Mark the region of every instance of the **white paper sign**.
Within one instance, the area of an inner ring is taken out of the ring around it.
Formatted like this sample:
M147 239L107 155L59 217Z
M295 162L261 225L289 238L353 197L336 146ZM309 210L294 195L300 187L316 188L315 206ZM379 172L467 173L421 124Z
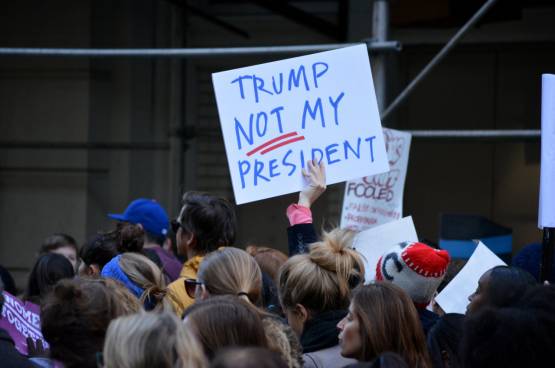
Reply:
M555 227L555 75L549 74L542 74L542 95L541 118L541 163L540 186L539 213L538 224L540 228L547 227Z
M403 194L408 162L411 139L411 134L391 129L384 128L383 131L390 169L387 173L364 177L346 183L340 228L348 228L359 231L402 218Z
M469 303L468 298L477 288L480 277L487 271L494 267L502 265L506 265L500 258L481 242L479 242L474 252L465 265L455 277L442 291L435 299L435 300L446 313L454 313L465 314L467 306Z
M415 242L419 240L413 223L412 216L408 217L366 230L357 234L353 242L353 248L365 257L365 281L369 282L375 279L376 267L378 261L381 256L396 245L403 242Z
M301 171L308 160L314 159L325 162L328 185L366 175L371 175L389 170L366 45L360 45L212 74L221 125L236 202L240 204L298 191L305 185Z

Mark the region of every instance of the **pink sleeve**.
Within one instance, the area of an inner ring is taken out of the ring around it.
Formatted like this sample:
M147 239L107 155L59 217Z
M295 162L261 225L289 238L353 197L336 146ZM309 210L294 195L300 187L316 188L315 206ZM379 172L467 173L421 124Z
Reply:
M312 223L312 214L310 208L305 207L301 205L295 204L291 204L287 209L286 213L289 220L291 226L301 224L307 224Z

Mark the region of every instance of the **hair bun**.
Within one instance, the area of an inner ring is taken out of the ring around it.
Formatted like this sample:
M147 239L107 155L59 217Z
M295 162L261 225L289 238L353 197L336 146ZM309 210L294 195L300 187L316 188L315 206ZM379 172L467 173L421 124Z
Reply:
M139 252L143 249L144 243L144 239L145 233L142 226L133 224L127 223L122 226L119 232L119 238L117 244L118 250L120 253L129 252Z

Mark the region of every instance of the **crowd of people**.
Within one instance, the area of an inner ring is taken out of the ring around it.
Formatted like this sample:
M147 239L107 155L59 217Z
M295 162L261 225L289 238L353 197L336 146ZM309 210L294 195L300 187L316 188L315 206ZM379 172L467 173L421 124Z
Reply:
M552 367L555 363L549 351L555 344L555 286L542 284L526 270L511 266L495 267L482 275L477 290L466 298L470 301L466 315L446 313L433 301L437 291L446 285L461 266L444 251L420 242L402 243L385 253L377 263L375 280L365 280L365 260L352 246L354 231L336 228L318 235L312 223L311 205L325 192L325 168L309 161L305 175L308 185L299 195L299 201L285 210L291 226L287 229L289 255L274 248L236 244L237 219L233 205L229 201L207 193L189 192L184 195L179 215L172 222L158 202L147 199L134 200L122 214L108 215L116 221L114 230L96 233L80 247L70 235L55 234L44 241L21 298L40 307L40 328L44 340L28 338L27 355L18 352L10 335L0 328L0 366L5 367L121 367L125 368L154 367L237 367L241 368L359 367L471 368L478 367ZM2 269L3 289L12 294L18 293L6 270Z

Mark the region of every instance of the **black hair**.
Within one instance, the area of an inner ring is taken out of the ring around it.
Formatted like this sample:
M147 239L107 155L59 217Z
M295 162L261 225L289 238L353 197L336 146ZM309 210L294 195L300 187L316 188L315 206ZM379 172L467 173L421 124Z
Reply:
M519 301L510 307L496 308L489 307L479 311L465 322L461 353L464 367L480 368L537 367L543 367L553 360L552 351L555 344L555 287L538 285L528 290Z
M526 291L531 287L537 284L537 282L533 276L528 272L517 267L498 266L491 269L489 281L486 292L486 296L487 304L494 307L500 307L509 306L519 300Z
M280 305L278 291L274 281L269 275L262 271L262 304L265 310L278 316L283 317L283 312Z
M25 294L24 299L40 305L42 299L53 287L61 279L74 277L74 269L69 261L64 256L54 253L47 253L39 257L33 267L29 276L27 289Z
M46 238L43 242L40 248L39 253L40 255L48 253L59 248L69 246L75 249L76 253L78 252L78 248L77 243L73 237L67 234L63 233L54 233Z
M13 295L17 295L17 290L14 279L10 273L7 269L0 265L0 275L1 281L3 285L3 290L4 290Z
M201 253L207 253L213 251L222 246L230 246L234 244L236 235L237 223L235 211L233 205L226 200L206 193L194 192L188 192L183 195L182 208L179 218L179 221L185 230L195 235L196 241L196 249Z
M116 241L112 235L108 234L97 234L89 239L80 249L79 256L87 266L95 264L101 269L114 257L118 254L116 247Z
M147 242L152 243L154 243L160 246L163 246L167 238L167 236L165 235L160 235L154 234L145 230L145 235Z
M463 331L463 324L465 316L461 314L451 313L453 314L446 314L439 319L430 330L427 337L427 343L432 362L433 368L457 368L461 367L460 359L458 353ZM445 363L447 359L448 364Z

